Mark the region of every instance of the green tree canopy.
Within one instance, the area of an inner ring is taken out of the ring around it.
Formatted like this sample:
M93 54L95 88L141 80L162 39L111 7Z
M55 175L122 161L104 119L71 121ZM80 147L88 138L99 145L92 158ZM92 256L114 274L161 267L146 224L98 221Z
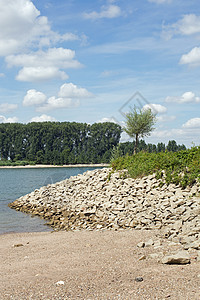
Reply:
M15 162L19 160L35 162L41 164L65 164L88 163L105 163L109 162L113 147L118 145L121 133L121 127L117 124L108 122L106 123L95 123L91 125L90 124L73 122L32 122L27 124L13 123L0 124L0 161L8 161Z
M125 125L124 130L130 137L135 139L135 142L134 153L136 153L139 141L139 138L142 138L146 136L149 136L151 131L154 130L154 125L156 121L156 118L151 109L143 110L141 109L138 111L135 106L134 108L132 108L130 112L126 113L125 117L126 117Z

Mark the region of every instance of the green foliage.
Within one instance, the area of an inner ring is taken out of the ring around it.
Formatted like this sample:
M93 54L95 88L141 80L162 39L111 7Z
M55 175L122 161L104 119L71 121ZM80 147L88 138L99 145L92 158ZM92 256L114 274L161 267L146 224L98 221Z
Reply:
M144 140L140 140L138 144L138 152L143 150L143 151L151 153L153 152L154 153L165 152L166 150L170 151L175 152L182 150L186 150L186 149L185 145L177 145L176 141L173 140L168 142L167 146L163 143L158 143L157 145L153 144L146 144ZM135 141L131 142L127 142L121 143L119 145L119 151L122 153L121 156L124 155L128 154L131 155L135 146ZM173 145L173 147L170 146Z
M120 148L120 144L118 145L113 147L111 154L111 162L112 162L123 155L122 150Z
M8 160L10 161L0 161L0 166L20 166L31 165L35 165L35 162L31 161L19 161L21 160L16 161L12 161Z
M151 131L154 129L153 127L156 121L155 115L152 113L151 109L137 111L136 107L134 107L130 112L125 115L126 118L124 130L130 137L135 139L135 144L134 153L136 153L137 148L140 136L141 137L149 136Z
M191 149L183 150L177 152L173 152L165 151L167 152L154 153L140 152L134 155L121 157L112 162L112 166L113 170L118 170L127 169L129 174L132 178L140 177L155 173L156 173L157 178L163 178L163 182L166 182L167 184L172 183L179 185L184 188L188 185L193 185L198 179L200 182L200 146L198 147L192 147Z
M19 161L33 161L39 164L66 164L89 163L110 163L111 152L114 146L118 145L121 133L121 128L119 125L112 123L98 123L90 125L85 123L67 122L37 122L33 122L26 124L21 124L17 123L11 124L0 124L0 162L8 165L16 163Z

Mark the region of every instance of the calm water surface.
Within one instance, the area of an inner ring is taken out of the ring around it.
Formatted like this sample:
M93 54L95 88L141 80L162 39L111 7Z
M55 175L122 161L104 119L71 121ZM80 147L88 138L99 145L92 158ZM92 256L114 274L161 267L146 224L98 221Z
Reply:
M71 168L58 168L18 169L0 169L0 234L4 233L15 232L25 232L48 231L52 229L44 225L45 221L37 217L32 218L30 215L10 209L8 206L9 203L26 194L31 192L36 189L49 184L57 182L76 175L81 174L88 170L92 170L97 168L89 167L82 167L80 168L75 167Z

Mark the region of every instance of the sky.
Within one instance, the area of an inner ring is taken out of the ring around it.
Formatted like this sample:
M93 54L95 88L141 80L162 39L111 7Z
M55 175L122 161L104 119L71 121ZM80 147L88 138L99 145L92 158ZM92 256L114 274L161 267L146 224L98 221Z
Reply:
M63 121L90 123L110 121L124 125L125 118L124 114L135 106L140 109L151 108L156 115L157 121L152 135L144 140L148 143L166 143L170 140L176 140L178 144L184 144L188 147L200 144L200 9L200 0L81 0L0 0L0 123L23 123L47 121ZM122 133L122 141L127 141L128 137Z

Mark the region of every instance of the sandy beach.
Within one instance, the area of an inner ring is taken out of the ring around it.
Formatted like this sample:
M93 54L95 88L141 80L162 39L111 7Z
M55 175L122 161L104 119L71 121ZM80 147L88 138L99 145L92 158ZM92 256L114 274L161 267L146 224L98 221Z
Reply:
M194 300L200 298L200 274L199 263L192 259L191 264L185 265L164 265L158 262L154 259L148 258L148 254L159 250L152 249L152 247L138 248L136 244L149 238L156 239L156 231L125 230L123 231L87 231L65 232L17 233L0 235L0 239L1 259L0 263L1 277L0 286L1 294L0 299L13 299L17 300L30 299L148 299L155 299ZM147 258L141 259L142 256Z

